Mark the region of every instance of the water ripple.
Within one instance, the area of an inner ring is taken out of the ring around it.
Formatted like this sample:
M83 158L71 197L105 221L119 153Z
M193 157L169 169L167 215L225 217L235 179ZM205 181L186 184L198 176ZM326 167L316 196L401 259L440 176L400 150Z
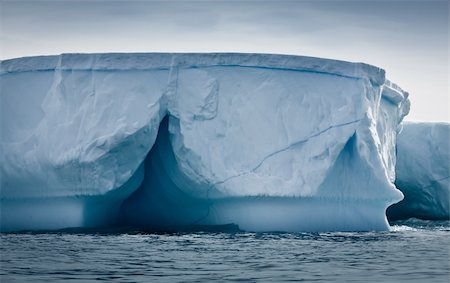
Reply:
M215 280L237 282L290 282L294 281L321 282L349 282L353 281L376 282L386 281L433 282L449 282L449 256L450 226L449 221L429 221L410 220L393 223L389 232L305 233L272 233L216 232L152 233L137 230L105 231L80 231L74 230L50 233L9 233L0 235L1 242L0 275L1 282L59 282L63 281L84 282L104 281L109 282L207 282Z

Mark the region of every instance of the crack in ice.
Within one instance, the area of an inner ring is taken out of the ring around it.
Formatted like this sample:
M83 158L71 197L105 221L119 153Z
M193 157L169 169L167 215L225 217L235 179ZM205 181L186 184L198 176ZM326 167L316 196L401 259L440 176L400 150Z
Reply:
M362 118L352 121L343 123L331 126L308 137L298 141L296 141L281 149L275 151L265 157L254 167L251 170L231 176L221 181L213 183L211 186L214 186L223 184L233 179L246 175L253 173L261 167L264 163L264 162L272 157L293 147L306 142L310 139L318 136L334 128L342 127L345 126L356 123L362 120Z

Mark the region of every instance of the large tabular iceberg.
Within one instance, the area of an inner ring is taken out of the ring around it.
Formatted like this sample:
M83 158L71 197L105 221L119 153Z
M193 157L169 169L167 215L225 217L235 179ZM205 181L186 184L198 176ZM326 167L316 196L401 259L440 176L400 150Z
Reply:
M110 225L120 220L122 224L155 227L198 224L207 225L235 223L242 229L256 231L275 231L383 230L388 228L385 211L388 206L401 200L403 195L393 185L395 177L395 147L398 125L409 110L408 94L385 79L384 70L365 64L296 56L248 54L65 54L58 56L20 58L3 61L1 67L1 228L5 231L25 229L54 229L66 227L92 227Z
M389 218L393 220L413 217L424 219L450 219L450 124L442 122L440 123L408 122L403 124L403 129L399 135L397 145L396 186L405 194L405 199L399 203L392 206L387 210Z

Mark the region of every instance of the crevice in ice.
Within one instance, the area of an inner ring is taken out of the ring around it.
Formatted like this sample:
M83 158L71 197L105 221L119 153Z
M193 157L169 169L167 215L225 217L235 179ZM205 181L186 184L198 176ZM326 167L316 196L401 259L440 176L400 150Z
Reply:
M362 118L351 121L339 124L330 126L329 127L314 134L308 137L298 141L296 141L281 149L275 151L271 153L265 157L255 166L251 169L245 172L240 173L226 178L226 179L214 183L210 186L212 187L223 184L233 179L249 174L253 173L257 170L263 165L265 161L276 155L280 153L288 150L298 145L306 142L312 138L316 137L334 128L338 128L341 127L346 126L360 122Z
M121 209L121 222L126 225L150 227L151 228L172 225L189 225L192 223L198 223L197 219L203 219L204 215L208 215L208 202L204 199L199 199L192 196L189 191L194 189L203 190L200 186L186 178L180 170L174 155L170 139L169 126L169 115L166 115L160 124L157 136L155 143L145 158L144 163L144 178L139 188L129 197L123 203Z

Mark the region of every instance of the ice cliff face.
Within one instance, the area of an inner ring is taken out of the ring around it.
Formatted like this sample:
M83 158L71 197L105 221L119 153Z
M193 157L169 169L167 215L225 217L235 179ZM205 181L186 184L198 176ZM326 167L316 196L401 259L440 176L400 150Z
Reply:
M398 125L409 110L408 94L385 79L383 70L364 64L296 56L253 54L65 54L60 56L34 57L9 60L1 62L1 175L1 225L3 230L42 229L107 225L120 219L128 224L151 226L234 223L246 230L320 231L327 230L362 230L387 229L385 209L403 197L393 184L395 177L395 144Z
M450 123L409 123L403 123L403 129L398 137L397 150L397 163L396 170L397 174L396 185L405 194L405 199L399 203L390 207L387 212L390 219L403 219L413 217L424 219L450 219L450 181L449 177L450 173Z

